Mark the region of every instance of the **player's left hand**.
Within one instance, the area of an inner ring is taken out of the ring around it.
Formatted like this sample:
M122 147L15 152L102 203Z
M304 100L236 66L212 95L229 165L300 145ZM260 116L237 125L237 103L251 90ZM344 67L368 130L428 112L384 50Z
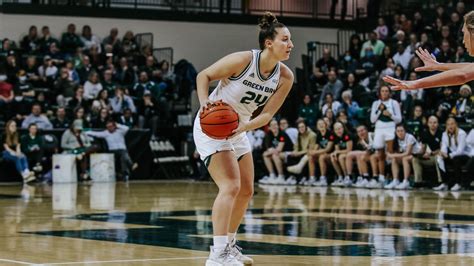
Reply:
M390 76L386 76L382 79L386 82L394 86L390 86L390 89L393 90L397 91L398 90L411 90L418 89L414 86L414 82L412 81L405 81L394 78Z
M248 131L248 124L247 122L239 121L239 124L237 128L232 131L233 134L226 139L228 139L232 138L240 134L240 133Z

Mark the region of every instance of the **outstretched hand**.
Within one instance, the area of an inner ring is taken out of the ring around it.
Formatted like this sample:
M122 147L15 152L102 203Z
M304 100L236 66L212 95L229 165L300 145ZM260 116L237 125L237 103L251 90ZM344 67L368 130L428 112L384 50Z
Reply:
M390 76L386 76L382 78L384 79L383 80L388 83L391 84L390 89L393 90L397 91L398 90L409 90L418 89L414 86L414 82L412 81L406 81L397 79Z
M420 46L419 49L415 51L415 52L419 58L423 61L424 65L425 66L415 68L416 73L417 72L426 71L434 71L436 70L436 66L439 64L436 60L436 57L432 54L426 49L422 49Z

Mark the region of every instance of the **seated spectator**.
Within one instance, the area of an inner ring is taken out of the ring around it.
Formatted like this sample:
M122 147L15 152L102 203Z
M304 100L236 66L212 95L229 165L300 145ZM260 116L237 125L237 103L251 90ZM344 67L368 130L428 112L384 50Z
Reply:
M265 132L261 129L254 129L256 130L247 131L247 133L246 133L249 140L252 151L255 154L260 154L262 151L263 147L263 143L265 136Z
M43 60L43 65L39 66L38 71L39 76L41 81L44 85L52 85L58 74L58 68L54 65L53 61L50 56L46 55Z
M17 124L21 125L22 121L30 114L31 110L31 101L30 101L25 98L20 94L17 94L9 104L6 113L6 117L10 117L14 119ZM1 106L0 109L1 111Z
M405 124L407 132L411 134L419 141L423 132L423 128L425 127L426 123L426 119L423 115L423 109L421 105L416 105L411 116L405 122Z
M267 170L269 175L262 178L258 183L267 184L285 184L284 167L284 160L286 156L286 152L291 151L293 145L290 139L287 134L279 129L278 123L276 120L272 120L269 125L269 132L265 135L264 146L263 159ZM278 175L277 177L275 174L275 168Z
M71 60L67 60L66 63L65 67L67 70L69 74L68 76L69 80L75 83L76 84L80 84L80 77L78 72L76 71L75 66L73 59L69 59ZM79 47L78 49L80 49Z
M315 144L316 138L316 134L308 127L304 121L300 121L297 123L298 131L298 136L297 143L294 144L292 152L288 154L288 161L287 165L292 165L287 167L287 172L295 174L301 174L308 161L307 153ZM294 177L290 177L286 180L286 184L291 185L296 185L296 180Z
M49 102L46 98L45 92L44 92L41 91L36 94L36 98L34 102L40 105L41 107L42 113L49 117L53 115L52 108L51 104Z
M140 72L139 80L138 82L134 84L133 88L130 91L130 95L135 98L133 99L138 99L142 98L145 91L149 91L153 96L153 98L158 99L161 95L156 84L152 81L149 80L148 75L146 71L141 71L143 72Z
M474 103L472 97L472 93L471 88L469 85L465 84L463 85L462 85L459 91L459 98L457 99L453 109L451 111L458 121L463 121L465 123L466 119L470 119L474 117Z
M332 130L333 125L336 119L335 115L332 109L328 108L324 114L323 119L328 127L329 130Z
M145 64L141 67L140 68L140 73L142 72L146 72L148 76L148 77L152 77L154 72L158 70L158 67L154 57L151 55L150 55L146 57Z
M383 17L379 17L378 20L378 25L374 31L377 35L379 40L383 41L387 38L388 34L388 28Z
M352 58L359 60L362 46L362 44L360 36L358 34L354 34L350 36L349 50Z
M125 108L123 111L122 115L119 116L118 123L119 123L126 126L130 128L135 128L137 125L137 121L136 121L130 108Z
M334 186L351 186L352 182L347 172L346 165L346 158L348 152L352 151L353 147L353 138L341 122L336 122L333 127L334 131L332 140L333 140L335 148L333 152L329 154L331 163L336 171L337 177L331 185Z
M11 85L8 81L7 83L7 77L4 73L0 73L0 110L2 110L7 104L11 103L14 97L14 93L12 83Z
M74 97L68 101L67 106L68 109L73 110L74 110L80 107L84 108L84 110L88 110L89 105L88 101L84 98L84 88L81 86L80 86L76 88L74 93ZM64 106L63 105L59 105L59 101L58 100L58 105L60 106ZM69 99L64 99L67 100Z
M106 69L103 74L102 87L108 91L109 96L112 96L115 92L116 87L117 89L117 83L113 81L113 71L110 69Z
M441 46L436 55L436 60L440 63L450 63L454 55L454 52L449 41L448 40L444 40L441 42Z
M349 73L347 77L346 83L343 89L342 93L345 91L351 91L353 98L353 100L359 103L365 102L365 98L367 98L367 94L368 90L358 82L354 73Z
M17 73L19 72L20 68L17 62L16 55L17 54L13 51L11 51L8 55L6 59L6 64L3 64L7 77L7 81L13 84L17 82Z
M94 71L90 73L88 79L84 84L84 98L87 100L94 100L102 89L102 85L100 82L98 73Z
M60 47L55 43L51 43L49 49L48 54L47 52L46 56L50 57L53 63L59 66L60 65L64 64L64 55L60 50L58 47Z
M95 35L93 34L90 26L88 25L84 25L82 31L82 35L80 38L83 44L84 44L84 48L86 51L90 50L92 46L96 46L98 50L99 54L101 51L101 42L99 38Z
M90 180L88 172L88 168L89 156L95 149L92 145L89 138L83 131L82 120L74 120L70 128L65 131L64 132L61 138L61 147L64 151L66 153L76 154L77 155L76 159L78 162L80 173L80 180L83 181Z
M327 83L329 70L330 71L334 71L335 73L337 66L337 61L331 56L331 52L330 49L326 48L324 49L323 50L323 57L318 60L315 65L313 72L316 82L319 86L322 86Z
M419 155L415 155L412 162L413 165L415 185L419 185L423 180L423 166L427 166L430 167L435 166L437 177L437 182L441 182L441 176L437 160L437 157L440 153L441 142L442 136L442 132L439 128L438 118L434 115L431 115L428 119L427 125L429 126L425 129L421 136L421 141L422 145L421 150Z
M2 156L5 161L14 162L17 170L21 175L23 177L23 181L26 183L36 180L34 173L29 170L28 161L26 157L21 151L21 145L19 141L19 134L18 134L16 122L10 119L6 124L5 129L5 133L3 137L2 146Z
M26 73L24 70L20 70L17 75L18 77L18 82L16 83L14 88L17 93L14 94L18 95L22 95L24 97L28 98L29 100L33 100L35 95L35 92L32 84L28 82Z
M101 108L98 114L99 114L96 118L92 120L92 128L97 129L105 129L106 127L106 123L111 119L109 114L110 114L109 110L106 108Z
M405 116L409 116L413 109L415 105L420 105L423 103L424 95L424 90L403 90L405 91L401 91L400 98L400 99L402 103L402 111L404 115ZM411 72L409 75L409 80L416 80L417 76L415 72Z
M112 47L112 53L117 54L118 54L121 48L121 42L119 38L118 37L118 30L117 28L113 28L110 30L110 34L105 38L104 38L102 43L104 46L109 45Z
M121 49L119 53L121 56L130 57L134 55L134 54L138 49L138 45L136 44L136 40L133 32L131 31L127 31L124 35L122 39L121 45Z
M22 124L22 128L25 129L29 127L29 125L33 123L36 124L39 129L52 129L53 127L47 116L43 115L41 105L37 103L33 103L31 110L31 114L29 115L23 120Z
M156 101L151 95L150 91L145 91L145 92L141 100L138 101L137 112L139 117L138 124L140 128L150 128L152 133L152 138L156 138L157 132L158 123L159 115L158 105Z
M348 121L351 127L356 127L359 123L357 119L358 114L360 109L358 104L357 102L352 100L352 94L349 90L342 93L342 98L343 102L341 108L341 109L346 111L347 115Z
M311 96L309 95L305 95L304 98L303 102L300 106L298 110L298 116L303 119L309 127L314 127L316 122L317 114L317 110L316 106L312 103L311 102Z
M50 30L48 26L43 26L42 29L42 36L39 40L39 48L41 53L44 54L48 52L52 43L56 43L55 44L57 47L59 45L59 41L53 37L51 35Z
M396 128L396 142L395 146L394 153L387 152L387 158L391 160L392 172L393 180L383 188L388 189L409 189L410 187L409 181L408 179L411 173L411 168L413 156L419 154L421 149L417 141L414 136L407 132L403 124L398 124ZM403 182L399 183L399 175L400 165L402 165L403 169L404 178Z
M378 61L378 56L374 54L373 49L371 46L367 46L369 47L364 48L364 53L360 60L359 59L359 64L355 72L357 76L357 78L363 82L365 86L368 86L371 78L375 75ZM369 79L367 80L364 79Z
M76 83L70 80L69 75L69 71L65 68L61 68L60 75L60 77L54 82L54 86L55 94L57 95L56 100L59 106L64 106L68 105L69 101L76 95L77 97L77 93L79 85ZM81 86L81 92L83 92L83 88Z
M110 111L112 111L112 106L111 108L108 92L106 89L102 89L98 94L96 98L92 103L91 110L93 116L97 115L101 109L106 109Z
M106 125L106 130L98 132L91 131L85 132L89 136L105 139L107 143L108 147L108 151L112 152L116 158L119 162L120 175L124 181L128 181L130 175L130 171L135 169L138 167L137 163L133 164L128 152L125 141L125 136L130 128L124 125L116 124L114 120L109 120Z
M339 58L338 67L339 65L337 72L341 77L346 77L348 73L352 73L356 71L358 65L358 61L354 58L351 55L349 50Z
M342 90L344 86L342 82L338 79L335 71L329 71L328 74L328 82L323 87L319 102L319 106L322 106L324 98L327 93L331 93L334 99L336 100L340 99L340 97Z
M392 76L392 78L395 74L395 66L394 61L391 57L386 60L386 64L384 69L380 72L377 82L376 86L379 87L384 83L383 78L383 77L388 76Z
M21 137L21 150L25 155L28 161L29 165L33 166L33 170L37 173L41 172L43 168L42 164L44 152L43 144L43 140L41 136L38 132L38 128L36 124L33 123L28 126L28 133Z
M356 130L357 134L357 138L353 142L353 150L347 153L345 164L347 173L345 180L350 180L354 187L365 188L370 183L372 179L369 173L368 163L370 162L370 155L373 154L373 150L372 146L373 142L373 134L369 133L365 125L359 125ZM356 179L356 176L353 172L354 162L355 160L358 168L359 175ZM345 182L348 184L350 182Z
M34 87L38 87L42 86L42 84L38 70L37 61L35 56L28 56L24 70L26 74L27 80L27 82L31 83Z
M442 91L442 95L438 96L439 100L437 104L436 115L442 121L446 120L451 111L455 106L457 100L452 87L444 87Z
M79 120L80 122L81 120L81 126L84 128L90 128L89 117L84 108L82 107L78 107L73 110L73 121Z
M120 87L118 87L115 91L115 97L112 98L110 102L111 104L112 110L114 114L121 114L126 108L130 109L132 113L136 113L136 108L132 99L132 98L124 93L124 89Z
M324 115L328 109L332 110L333 114L336 114L342 107L341 103L338 101L337 100L335 101L332 93L326 93L324 97L324 105L322 105L321 111Z
M82 62L81 62L80 66L78 66L77 70L76 70L79 76L80 84L84 84L89 78L90 74L93 72L97 72L97 70L95 66L91 64L90 59L90 57L86 55L85 54L82 58Z
M67 28L67 32L63 33L62 37L61 38L61 50L65 53L70 55L71 56L76 50L76 48L85 46L84 45L84 44L76 33L76 28L75 24L70 23Z
M53 126L53 128L57 129L59 128L61 129L70 127L70 122L66 115L66 111L64 107L59 107L57 108L55 117L51 122Z
M128 61L126 57L122 57L119 62L119 66L116 73L116 78L119 83L127 87L131 87L135 82L136 78L136 76L135 72L133 68L129 67Z
M469 178L461 170L469 159L469 151L466 142L466 133L463 129L459 128L454 117L449 117L446 121L446 131L442 134L441 150L440 154L443 159L443 163L439 162L442 174L442 178L443 182L438 186L432 189L439 191L446 190L451 186L451 191L458 191L464 188L469 188ZM448 174L448 169L454 170L452 174ZM466 174L472 174L471 172Z
M26 53L31 54L37 53L39 50L39 41L37 27L33 25L29 27L29 30L28 35L25 36L20 43L20 46Z
M279 125L280 131L284 131L288 136L293 144L295 144L297 141L298 131L299 130L293 127L290 127L288 120L289 119L283 118L282 117L279 121Z
M309 178L308 180L302 179L300 184L308 186L327 186L326 174L326 170L323 171L322 164L325 165L322 161L326 162L329 158L329 153L333 151L334 145L334 141L331 137L331 133L328 129L327 124L322 119L318 119L317 124L316 141L314 146L308 150L308 158ZM318 181L316 178L316 172L315 168L317 163L319 163L321 172L321 177Z
M410 61L413 56L411 53L409 48L405 47L403 43L399 42L396 47L397 47L397 52L393 57L394 63L397 65L401 65L404 69L408 69Z
M378 39L377 32L373 32L369 33L369 40L363 43L361 51L360 58L361 58L365 57L369 47L371 48L370 50L372 51L374 55L378 56L382 55L383 50L385 46L384 42Z

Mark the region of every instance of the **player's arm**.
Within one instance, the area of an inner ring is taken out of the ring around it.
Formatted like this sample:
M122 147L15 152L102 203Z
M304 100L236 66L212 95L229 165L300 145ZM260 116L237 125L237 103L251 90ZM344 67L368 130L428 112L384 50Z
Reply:
M408 90L429 88L445 86L450 86L461 85L466 83L474 79L474 63L468 63L463 68L450 70L428 77L417 80L411 81L405 81L394 78L389 76L386 76L382 79L386 82L392 85L391 88L393 90Z
M454 69L461 69L471 64L472 63L441 63L437 62L436 57L432 54L429 53L427 49L424 49L420 47L419 49L415 51L417 56L423 61L424 65L424 66L415 68L417 69L414 70L418 72L423 71L446 71Z
M259 115L247 123L243 124L241 123L238 128L233 131L234 135L242 132L259 128L269 123L272 118L274 117L275 113L279 110L290 91L293 85L294 76L287 66L281 63L281 68L280 81L279 85L275 93L270 98Z
M209 86L210 82L217 80L223 79L240 74L245 68L251 60L252 55L250 51L244 51L230 54L220 59L216 62L210 66L199 73L196 80L197 84L197 92L201 106L202 107L206 106L208 101L209 91Z

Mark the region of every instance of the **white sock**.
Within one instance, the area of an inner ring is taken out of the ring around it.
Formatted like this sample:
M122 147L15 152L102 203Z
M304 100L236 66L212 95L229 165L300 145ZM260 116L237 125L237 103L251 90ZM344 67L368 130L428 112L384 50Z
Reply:
M385 176L383 175L379 175L379 180L384 180L385 178Z
M310 176L310 180L315 180L315 176Z
M278 175L278 178L284 178L284 175Z
M214 236L213 239L213 245L215 249L224 249L228 242L228 236L226 235L222 236Z
M270 173L269 176L271 178L275 178L276 177L274 173Z
M321 176L320 178L321 182L322 180L326 180L326 177L325 176Z
M237 235L236 231L235 233L228 232L227 236L228 238L228 243L232 243L234 240L235 238L236 240L236 233Z
M343 176L338 176L338 180L342 180L343 178Z

